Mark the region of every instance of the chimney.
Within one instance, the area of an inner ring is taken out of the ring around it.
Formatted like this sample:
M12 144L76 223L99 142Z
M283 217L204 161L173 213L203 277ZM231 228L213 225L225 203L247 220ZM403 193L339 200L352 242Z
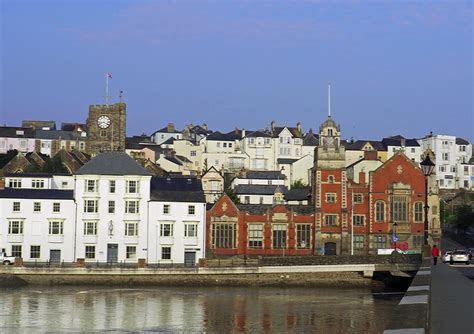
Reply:
M299 122L297 122L296 126L298 131L301 133L301 123Z
M175 128L174 123L168 123L167 128L167 132L174 132L175 130Z
M359 173L359 184L364 184L366 183L365 178L365 171L363 170L362 169Z
M401 146L404 147L406 146L406 139L405 138L401 138Z
M364 151L364 159L367 160L377 160L377 151Z
M242 129L241 139L242 138L244 138L246 134L246 130L244 129Z
M271 128L272 134L275 130L275 125L276 125L275 121L272 121L271 124Z
M208 130L208 128L206 123L203 123L202 126L202 128L206 130L207 132Z

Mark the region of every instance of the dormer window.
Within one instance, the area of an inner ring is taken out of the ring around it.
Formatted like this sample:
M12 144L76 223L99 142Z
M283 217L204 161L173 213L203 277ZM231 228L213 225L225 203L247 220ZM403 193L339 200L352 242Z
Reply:
M328 129L328 136L333 136L333 130L332 129Z

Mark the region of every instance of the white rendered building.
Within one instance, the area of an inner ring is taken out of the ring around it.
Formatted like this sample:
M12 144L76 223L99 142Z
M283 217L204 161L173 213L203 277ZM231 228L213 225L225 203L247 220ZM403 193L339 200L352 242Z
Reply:
M125 153L117 152L101 153L79 169L76 174L75 198L77 205L77 226L76 239L77 259L83 259L87 262L106 262L110 263L123 262L136 263L138 259L147 259L147 234L148 202L150 198L150 184L151 174Z
M151 200L149 204L148 255L147 263L163 265L183 264L187 266L193 266L197 264L199 259L205 257L206 203L200 180L196 178L153 177L151 181Z
M59 263L63 261L72 263L75 259L74 238L76 228L75 219L76 208L72 190L42 189L12 188L6 188L0 191L0 249L10 255L20 258L25 262L44 262Z
M419 140L422 150L430 149L434 152L436 161L436 174L438 185L440 189L457 189L462 188L469 189L473 189L474 182L471 176L474 174L473 166L470 162L472 155L472 144L463 139L448 135L435 135L431 134Z

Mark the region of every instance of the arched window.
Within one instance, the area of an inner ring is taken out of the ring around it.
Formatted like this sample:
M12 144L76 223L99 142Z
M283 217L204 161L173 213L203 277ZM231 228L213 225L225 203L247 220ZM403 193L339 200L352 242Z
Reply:
M332 183L330 184L334 183L334 177L335 176L332 175L328 176L328 183Z
M421 222L423 219L423 203L421 202L416 202L414 205L414 220L417 222Z
M376 222L381 222L385 221L385 203L382 201L377 201L376 204L376 215L375 213L376 218Z

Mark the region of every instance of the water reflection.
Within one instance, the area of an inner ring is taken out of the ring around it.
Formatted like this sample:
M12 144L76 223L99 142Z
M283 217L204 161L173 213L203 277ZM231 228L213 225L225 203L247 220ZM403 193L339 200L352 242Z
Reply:
M377 298L367 290L299 288L284 289L268 288L168 288L131 289L67 287L49 288L28 287L19 289L0 291L0 332L68 332L139 331L178 333L197 333L201 332L218 333L240 332L245 333L261 332L268 333L293 332L333 333L381 333L388 318L402 296L394 294Z

